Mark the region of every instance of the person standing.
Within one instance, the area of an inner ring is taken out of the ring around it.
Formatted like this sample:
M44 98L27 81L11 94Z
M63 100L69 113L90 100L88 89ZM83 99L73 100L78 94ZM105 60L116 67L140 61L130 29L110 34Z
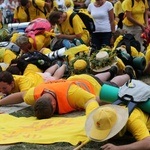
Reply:
M123 21L123 29L127 31L127 33L133 34L135 38L135 39L139 41L141 45L141 51L143 52L145 49L143 45L143 39L141 38L141 34L147 27L148 29L148 8L149 8L147 0L132 0L134 1L129 0L125 0L122 4L122 7L125 13L125 17Z
M113 42L112 38L115 31L114 14L113 7L112 3L108 1L104 0L97 0L94 2L89 4L88 8L87 8L89 13L91 14L94 19L95 27L96 28L95 32L92 33L92 44L95 44L98 50L101 49L102 46L105 45L112 46L110 45L114 43Z

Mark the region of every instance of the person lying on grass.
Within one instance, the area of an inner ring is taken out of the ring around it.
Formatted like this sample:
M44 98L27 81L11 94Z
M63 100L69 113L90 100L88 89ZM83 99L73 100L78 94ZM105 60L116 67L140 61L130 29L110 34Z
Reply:
M125 74L116 76L118 72L118 70L117 66L112 66L109 70L109 71L101 73L95 75L89 75L85 74L77 75L72 76L65 80L59 80L49 81L32 88L31 88L25 92L20 92L12 94L1 100L0 101L0 106L8 105L11 104L15 104L23 102L33 106L35 115L38 119L43 119L53 117L54 113L63 114L71 112L77 110L86 110L87 117L89 113L94 109L98 107L100 102L99 97L99 93L101 88L103 84L104 83L111 79L109 83L110 85L117 86L121 86L129 80L133 75L133 69L129 66L127 66L125 70Z

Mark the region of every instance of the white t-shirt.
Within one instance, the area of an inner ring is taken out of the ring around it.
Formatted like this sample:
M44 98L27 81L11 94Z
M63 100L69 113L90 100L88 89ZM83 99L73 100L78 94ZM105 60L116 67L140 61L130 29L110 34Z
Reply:
M113 6L111 2L107 1L103 4L103 5L99 7L95 7L94 4L95 3L90 3L87 9L88 9L88 10L93 17L94 18L95 28L96 28L95 32L111 32L111 27L110 23L109 16L108 12L112 9L113 9Z

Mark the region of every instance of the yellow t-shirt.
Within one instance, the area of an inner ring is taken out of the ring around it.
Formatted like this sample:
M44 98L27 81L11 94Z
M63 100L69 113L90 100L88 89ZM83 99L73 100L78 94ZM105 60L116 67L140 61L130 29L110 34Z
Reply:
M124 0L123 4L122 2L122 7L125 13L125 11L131 11L132 13L132 17L136 20L141 24L145 24L144 16L145 10L146 9L150 8L148 7L148 3L147 0L145 0L145 5L142 0L141 0L138 2L135 0L134 1L134 5L132 8L132 1L130 0ZM123 25L124 24L127 26L133 26L135 25L126 18L128 17L125 17L123 21Z
M132 134L137 141L141 140L149 136L150 136L149 132L150 130L150 122L149 115L145 113L140 109L139 108L135 108L131 114L128 120L127 125L127 129L131 134L132 132Z
M35 40L36 50L34 47L34 39L30 38L29 37L29 41L32 45L32 47L30 51L34 51L35 50L40 51L43 47L47 47L50 43L51 39L51 35L53 35L53 33L52 32L48 32L46 30L44 34L40 34L35 36Z
M25 76L17 75L13 75L14 79L15 83L14 81L15 85L15 86L11 92L13 93L18 92L24 92L28 90L32 87L35 87L34 81L33 83L34 78L29 78Z
M31 21L37 18L46 18L45 14L39 10L34 7L32 3L32 0L30 0L30 7L28 8L30 16L30 21ZM39 9L40 9L43 11L45 10L43 9L45 4L46 3L42 0L36 0L35 2Z
M95 91L97 96L99 96L100 91L101 87L101 85L91 76L86 74L82 74L80 75L75 75L71 76L66 80L73 80L80 79L84 79L88 81L93 85L94 89L94 91Z
M61 24L60 31L64 34L69 35L78 34L82 33L81 39L83 40L84 44L88 44L90 39L90 36L88 31L83 29L84 27L85 29L85 25L84 24L78 15L75 15L73 18L72 22L73 24L73 29L71 26L69 20L69 18L73 11L71 10L69 10L65 13L67 13L67 17L65 21Z
M116 17L117 15L117 18L119 14L122 13L123 13L122 4L120 0L118 1L114 4L114 11Z
M18 7L14 10L14 19L15 19L19 20L20 24L22 22L27 22L27 18L28 18L26 13L24 9L24 7L20 6Z
M29 89L38 85L44 82L44 81L43 77L39 74L36 72L42 72L38 67L32 64L29 64L26 68L23 75L13 75L15 83L15 86L13 90L12 89L12 93L19 92L23 92L29 90Z
M68 91L68 95L67 96L69 104L73 107L77 109L85 109L85 104L90 100L94 100L91 104L90 102L86 108L86 115L87 115L93 110L98 107L99 107L99 106L95 99L96 99L96 96L84 90L78 86L76 85L71 85ZM24 100L27 104L32 105L34 105L35 101L34 96L34 89L36 88L32 88L26 92L24 96Z
M15 53L8 49L6 49L3 56L3 62L7 64L10 64L11 62L11 60L15 59L17 56Z

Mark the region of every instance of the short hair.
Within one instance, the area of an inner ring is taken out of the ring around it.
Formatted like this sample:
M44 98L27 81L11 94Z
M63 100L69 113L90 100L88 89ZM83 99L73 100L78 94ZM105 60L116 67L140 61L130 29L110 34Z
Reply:
M0 82L5 82L9 84L11 84L14 80L14 79L11 73L7 71L1 71L0 74Z
M15 43L20 47L21 46L24 44L30 43L29 42L29 37L27 35L23 34L23 35L18 36Z
M20 0L20 2L22 6L26 6L29 1L30 0Z
M58 20L63 13L64 12L60 10L56 10L52 12L51 12L49 16L49 22L53 25L58 24Z
M52 117L53 113L53 107L51 103L51 99L48 97L43 95L43 96L40 97L36 102L33 107L35 117L37 117L37 119L44 119Z

